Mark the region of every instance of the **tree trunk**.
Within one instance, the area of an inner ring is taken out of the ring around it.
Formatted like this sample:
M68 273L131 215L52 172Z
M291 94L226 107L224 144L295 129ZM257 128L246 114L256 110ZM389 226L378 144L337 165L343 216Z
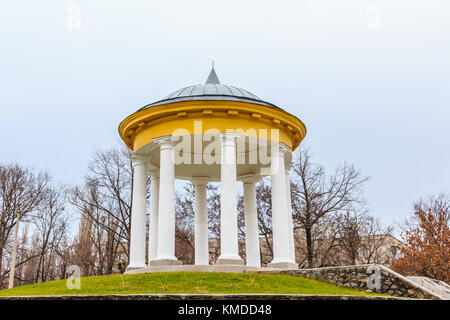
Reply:
M307 257L309 269L314 267L313 254L313 246L311 232L311 227L305 227L306 242L307 248Z
M3 283L4 277L2 271L3 273L3 267L2 263L3 255L3 248L4 248L2 244L0 244L0 289L4 288L3 287Z

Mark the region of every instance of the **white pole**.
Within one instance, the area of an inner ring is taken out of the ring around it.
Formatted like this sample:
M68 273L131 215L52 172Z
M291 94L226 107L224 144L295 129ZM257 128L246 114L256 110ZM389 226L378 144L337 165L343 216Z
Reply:
M237 180L236 165L236 135L226 133L222 135L221 156L221 184L220 189L221 195L221 215L220 219L221 223L221 253L217 262L219 264L234 264L241 265L245 262L240 258L238 250L237 206L237 189L236 184Z
M10 289L14 287L14 281L15 271L16 259L18 240L18 235L20 219L21 218L20 213L20 204L18 207L16 224L14 241L13 248L11 266L9 281L9 287Z
M208 233L208 227L207 204L207 188L206 190L207 181L198 179L199 180L194 179L193 183L195 187L195 204L194 208L195 218L195 265L208 265L209 263Z
M146 239L146 200L147 188L146 165L146 161L142 156L132 155L132 163L134 169L131 220L131 225L130 254L129 263L127 270L137 269L146 267L145 260L145 255L146 251L145 247Z
M256 179L251 179L247 180L244 180L244 202L245 224L246 248L246 254L247 266L257 267L261 267L260 256L259 234L258 230L257 211L256 195L255 186Z
M164 137L157 141L160 146L160 176L159 199L158 230L157 251L157 255L155 259L150 262L151 266L160 265L172 265L183 264L175 256L175 179L174 148L175 142L169 137Z
M156 258L157 254L158 227L159 202L159 183L160 185L159 177L156 172L151 172L151 189L150 210L149 233L149 254L148 259L149 263Z
M296 263L295 254L295 245L294 230L292 212L291 196L290 183L290 179L289 170L290 169L286 168L286 182L287 202L289 229L289 240L290 254L290 258L292 263Z
M297 268L296 264L292 262L291 258L292 246L290 246L291 234L289 231L290 227L289 219L288 202L285 166L284 147L281 143L271 148L271 163L272 203L272 215L273 237L273 260L267 267L288 269L291 268Z

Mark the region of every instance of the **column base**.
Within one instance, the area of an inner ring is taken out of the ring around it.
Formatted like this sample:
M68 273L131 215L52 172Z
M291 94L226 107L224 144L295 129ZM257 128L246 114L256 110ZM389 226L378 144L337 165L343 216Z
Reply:
M140 269L147 268L147 265L143 264L142 265L138 264L133 264L135 265L128 265L125 271L126 272L134 270L136 270Z
M183 263L183 262L175 258L176 259L159 259L151 260L149 264L149 266L167 266L178 265L182 265Z
M241 258L220 258L220 256L216 263L218 265L244 265L244 260Z
M284 269L298 269L298 264L290 262L273 262L275 263L271 263L267 264L267 267L271 268Z
M261 268L261 264L248 264L247 262L246 267L257 268Z

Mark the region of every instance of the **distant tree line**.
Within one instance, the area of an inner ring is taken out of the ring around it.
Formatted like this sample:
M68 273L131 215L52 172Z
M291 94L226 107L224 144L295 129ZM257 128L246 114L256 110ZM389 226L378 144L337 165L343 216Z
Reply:
M89 163L87 173L82 184L74 187L53 184L48 174L22 167L17 164L0 165L0 289L8 286L14 235L18 214L20 217L20 232L16 262L15 285L27 284L64 278L69 265L79 265L83 276L109 274L124 271L128 263L133 172L129 150L121 147L96 152ZM369 263L376 263L390 265L401 273L427 276L449 282L449 223L450 201L448 196L440 195L415 204L412 218L404 223L402 237L404 244L399 245L392 236L393 228L382 224L380 220L369 214L363 192L365 184L369 179L352 165L344 164L328 174L322 166L313 163L311 153L306 149L301 149L295 153L291 171L291 194L297 263L302 267L314 267ZM194 262L194 186L188 182L183 190L178 191L176 199L176 256L186 264ZM261 248L261 260L264 266L272 260L271 192L270 179L264 178L256 184L259 233ZM214 263L220 253L220 190L219 184L211 183L207 185L210 247L210 260ZM238 203L238 225L240 253L245 260L245 233L243 195L239 194ZM74 224L78 224L78 229L74 235L70 232ZM149 180L148 196L150 200L150 182Z
M41 172L35 172L15 164L0 165L0 288L7 287L7 282L11 268L11 254L13 246L14 231L19 217L21 226L17 252L15 280L19 284L26 284L57 279L64 277L69 260L67 256L71 249L72 243L68 237L69 217L66 207L67 201L67 190L62 186L57 186L52 184L48 175Z

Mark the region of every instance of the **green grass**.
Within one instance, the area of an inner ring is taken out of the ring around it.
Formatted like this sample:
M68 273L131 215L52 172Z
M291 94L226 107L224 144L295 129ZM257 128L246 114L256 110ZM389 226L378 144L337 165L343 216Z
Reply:
M240 274L224 273L173 272L169 273L134 274L88 277L81 278L81 289L68 290L65 280L60 280L22 286L11 289L0 290L0 296L45 295L84 294L136 294L191 293L203 294L222 293L262 293L285 294L316 294L339 295L374 295L374 293L368 293L358 290L336 286L329 283L317 280L288 275Z

